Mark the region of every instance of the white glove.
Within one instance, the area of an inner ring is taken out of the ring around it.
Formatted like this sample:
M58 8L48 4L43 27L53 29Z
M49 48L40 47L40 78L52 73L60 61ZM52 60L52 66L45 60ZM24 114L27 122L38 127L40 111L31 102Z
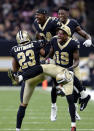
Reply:
M49 58L46 60L46 64L55 64L55 61L53 59Z
M90 47L92 45L92 41L89 39L87 40L82 44L85 45L86 47Z

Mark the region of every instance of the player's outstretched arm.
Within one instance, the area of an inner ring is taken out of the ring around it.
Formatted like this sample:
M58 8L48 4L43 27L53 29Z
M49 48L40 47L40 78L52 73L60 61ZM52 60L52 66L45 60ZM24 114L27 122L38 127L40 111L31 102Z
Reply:
M82 29L80 28L82 27L78 26L76 28L76 32L81 36L85 38L87 40L82 44L85 45L86 47L90 47L92 44L91 36L88 34Z

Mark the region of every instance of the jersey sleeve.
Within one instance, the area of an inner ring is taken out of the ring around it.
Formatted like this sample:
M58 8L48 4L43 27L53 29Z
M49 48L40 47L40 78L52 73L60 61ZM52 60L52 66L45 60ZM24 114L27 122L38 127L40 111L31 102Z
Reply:
M76 29L77 26L80 26L78 22L77 21L73 19L72 22Z

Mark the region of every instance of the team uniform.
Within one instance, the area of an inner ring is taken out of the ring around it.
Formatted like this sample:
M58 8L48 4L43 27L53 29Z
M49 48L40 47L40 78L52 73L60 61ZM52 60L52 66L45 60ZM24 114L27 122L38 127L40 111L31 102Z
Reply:
M27 43L28 44L22 45L14 46L11 51L11 56L14 57L19 64L20 67L22 71L25 71L30 68L36 65L40 65L39 56L40 58L39 53L40 55L40 49L44 47L45 45L45 41L41 40L37 41L35 41Z
M55 63L56 65L60 65L61 67L68 68L72 66L73 64L73 54L75 50L79 50L79 43L74 40L71 38L69 38L67 42L63 45L62 45L57 41L57 37L53 37L55 38L52 38L51 42L50 42L53 48L54 52L55 56L54 54L55 58Z
M27 43L29 44L21 45L21 46L19 45L12 48L10 54L11 52L11 56L15 58L18 63L20 67L23 72L30 68L33 69L34 66L39 65L40 65L39 57L40 49L44 47L45 46L44 41L40 40L37 42L35 41L31 42ZM37 78L37 82L35 78L33 80L32 78L31 84L32 82L32 87L30 86L30 82L26 82L22 84L23 87L21 91L21 102L28 103L29 99L29 98L31 95L35 86L34 87L34 83L38 84L41 80L44 80L44 76L42 75L41 74L39 78L39 76L35 77Z
M34 26L36 30L40 35L41 36L42 36L48 41L50 41L51 38L56 35L56 31L57 27L59 27L63 24L60 23L58 18L54 17L48 17L48 18L43 26L42 26L39 24L38 23L36 19L34 22Z
M52 38L52 40L50 42L50 43L53 48L54 52L54 56L55 64L65 68L68 68L72 66L73 64L73 54L75 50L79 50L79 45L80 47L79 42L76 41L71 38L69 38L69 40L63 45L59 44L57 40L57 37L56 37Z

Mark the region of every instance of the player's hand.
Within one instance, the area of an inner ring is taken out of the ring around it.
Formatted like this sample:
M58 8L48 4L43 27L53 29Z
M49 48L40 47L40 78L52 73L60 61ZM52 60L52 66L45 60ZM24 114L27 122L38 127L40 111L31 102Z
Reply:
M18 84L14 77L13 72L10 68L8 71L8 77L10 78L13 85L18 85Z
M92 45L92 41L89 39L87 40L82 44L85 45L86 47L90 47Z
M46 64L55 64L55 61L53 59L49 58L46 59Z

